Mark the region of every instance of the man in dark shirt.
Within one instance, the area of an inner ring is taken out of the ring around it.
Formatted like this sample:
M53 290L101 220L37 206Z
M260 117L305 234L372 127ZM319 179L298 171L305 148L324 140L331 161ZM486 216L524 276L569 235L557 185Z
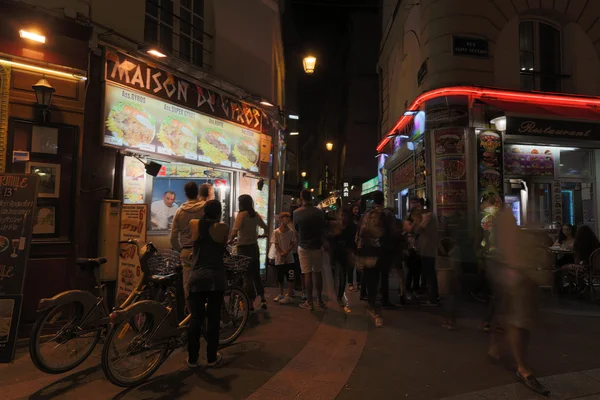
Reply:
M316 288L318 305L323 308L325 304L322 299L323 280L322 279L323 246L325 235L325 217L323 212L313 206L312 193L307 190L302 190L301 195L302 207L294 211L294 216L293 218L296 232L298 232L298 255L307 293L307 301L299 307L310 310L314 310L313 299L313 281Z

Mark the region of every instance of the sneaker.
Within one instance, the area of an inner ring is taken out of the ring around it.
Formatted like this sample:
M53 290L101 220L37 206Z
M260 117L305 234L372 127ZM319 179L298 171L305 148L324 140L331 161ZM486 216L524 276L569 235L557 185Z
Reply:
M456 329L455 323L454 323L447 321L443 323L442 326L444 328L451 331Z
M284 298L279 301L279 304L283 305L292 304L294 302L292 298L289 296L285 296Z
M353 284L351 284L348 286L348 290L351 292L355 292L356 290L356 289Z
M197 368L198 366L197 360L196 362L191 362L190 363L189 358L190 357L186 358L186 361L188 368Z
M279 302L284 299L284 296L283 295L279 295L277 296L272 300L275 302Z
M218 364L222 361L222 357L220 353L217 353L217 355L216 360L212 362L208 362L207 365L209 367L214 367L218 366Z
M318 300L318 306L321 308L326 308L326 303L321 299L322 300Z
M261 303L261 309L266 310L267 308L267 304L266 300L262 300Z
M375 318L375 324L377 328L379 328L383 327L383 317L379 315L376 315Z
M346 306L346 302L342 299L338 299L338 303L341 308L345 308Z
M483 331L487 333L490 332L491 328L489 322L488 324L487 322L483 324Z
M303 290L302 293L301 299L304 301L308 300L307 299L307 295L305 290Z
M314 310L314 306L306 301L300 304L299 307L307 310L312 311Z

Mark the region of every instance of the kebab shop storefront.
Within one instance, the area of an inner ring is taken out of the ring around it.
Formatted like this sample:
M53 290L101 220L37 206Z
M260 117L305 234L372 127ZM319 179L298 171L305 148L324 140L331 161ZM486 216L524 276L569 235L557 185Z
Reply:
M413 117L433 103L450 97L464 99L468 107L469 123L458 127L451 123L428 131L431 141L427 148L436 170L432 176L433 204L440 223L438 257L459 260L466 266L474 256L465 250L481 245L488 248L494 245L493 228L496 212L503 206L511 208L518 224L524 229L547 235L549 245L557 237L561 225L568 224L575 226L587 225L600 232L598 223L599 197L596 193L600 180L598 158L600 154L600 98L596 97L536 93L477 87L443 87L418 96L376 150L383 152L397 135L409 126ZM445 269L446 262L439 262L438 269Z
M107 58L104 112L105 126L103 144L115 148L122 154L121 171L115 171L116 192L124 204L147 204L147 240L155 243L160 248L170 248L169 234L175 213L186 200L184 185L190 181L201 185L206 183L211 185L210 197L222 202L223 221L232 226L239 194L250 194L254 200L256 210L265 220L269 220L269 205L272 200L269 185L271 150L271 137L262 133L264 115L260 110L179 78L166 71L155 68L116 52ZM264 267L266 260L266 241L262 240L260 244Z

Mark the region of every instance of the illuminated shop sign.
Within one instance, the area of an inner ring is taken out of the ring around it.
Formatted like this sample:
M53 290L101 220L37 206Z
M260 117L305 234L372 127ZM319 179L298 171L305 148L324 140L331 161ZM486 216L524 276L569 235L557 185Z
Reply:
M105 99L105 123L104 144L116 147L138 149L148 153L159 154L189 160L258 172L261 138L260 133L173 105L133 91L109 84L107 84Z
M262 111L245 103L240 102L203 87L175 76L169 72L109 49L106 56L106 79L129 87L139 91L197 111L206 114L243 125L255 130L261 131L263 119Z
M362 184L362 188L361 195L364 195L380 190L380 181L378 177L375 177L367 181Z

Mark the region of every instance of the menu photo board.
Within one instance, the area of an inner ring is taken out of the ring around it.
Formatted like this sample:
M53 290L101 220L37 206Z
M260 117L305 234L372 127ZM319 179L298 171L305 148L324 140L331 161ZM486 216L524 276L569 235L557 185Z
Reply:
M13 361L15 352L20 314L23 298L23 290L33 226L33 218L36 208L36 201L38 193L39 176L27 174L0 174L0 363L9 363Z
M466 236L466 231L468 227L467 207L468 197L465 155L465 130L461 128L448 128L433 131L433 147L434 151L436 207L439 224L439 236L438 255L449 258L455 254L461 236Z
M499 133L494 131L485 131L478 134L478 195L480 207L480 225L484 232L491 232L497 213L502 206L503 184L502 151L502 139Z
M144 94L107 83L105 99L105 125L104 144L116 147L138 149L148 153L161 154L187 160L195 161L255 172L259 171L259 160L261 145L261 133L164 102Z
M551 147L524 145L506 145L504 154L505 173L509 175L541 176L554 177L555 162L554 160L558 153L558 149Z
M129 297L141 277L141 267L139 257L134 245L121 244L119 250L118 268L116 298L116 305L119 306ZM123 204L121 212L120 235L119 241L125 241L131 239L135 240L142 245L146 243L147 221L147 204Z

